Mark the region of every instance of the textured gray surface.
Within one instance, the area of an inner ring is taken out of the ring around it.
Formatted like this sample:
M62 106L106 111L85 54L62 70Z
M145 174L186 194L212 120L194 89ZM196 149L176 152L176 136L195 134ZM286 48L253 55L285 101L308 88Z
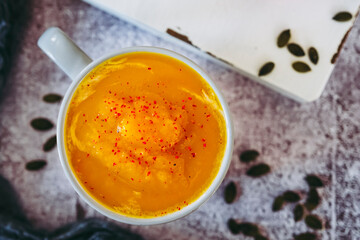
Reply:
M119 224L142 234L148 239L247 239L242 236L234 236L227 230L226 221L231 217L257 223L262 226L270 239L292 239L292 234L308 230L303 222L295 223L292 216L292 205L277 213L270 211L273 198L288 189L298 190L305 193L307 188L303 178L307 173L315 173L326 179L326 187L319 191L323 200L320 207L313 212L325 220L325 230L319 232L323 239L360 239L360 158L359 154L360 144L360 20L357 21L346 42L331 78L321 98L314 103L300 105L230 70L196 55L123 21L79 1L63 0L31 0L31 16L19 47L0 108L0 173L12 182L19 195L23 207L28 217L37 228L52 229L77 219L78 204L84 208L86 217L101 216L80 200L63 174L56 150L46 153L42 152L42 143L56 131L38 132L30 127L29 122L35 117L46 116L55 123L60 105L42 103L42 96L51 92L64 94L71 81L36 47L36 40L47 27L58 26L70 35L93 59L123 47L145 45L157 46L174 50L192 59L205 69L222 90L230 106L233 115L235 128L235 149L231 166L224 183L211 199L196 212L180 220L163 225L142 227ZM257 149L261 152L260 160L270 164L273 170L271 174L255 180L245 176L247 166L238 161L238 153L249 148ZM236 182L241 192L240 199L231 205L225 204L222 196L225 184L232 180ZM49 160L46 168L37 172L26 171L24 167L27 161L38 158Z

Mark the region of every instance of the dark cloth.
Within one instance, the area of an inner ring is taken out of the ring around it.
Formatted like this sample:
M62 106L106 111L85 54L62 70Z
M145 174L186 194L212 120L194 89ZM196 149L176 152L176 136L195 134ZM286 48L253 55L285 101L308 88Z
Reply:
M143 240L141 236L131 232L116 225L103 220L93 218L87 219L67 225L58 229L53 232L49 232L33 229L23 213L21 208L17 200L16 194L8 181L0 176L0 240L16 240L20 239L29 240Z
M15 54L17 45L21 40L21 34L26 24L27 20L29 16L26 10L29 8L30 2L29 0L0 0L0 96L4 86L6 78L11 68L12 59Z

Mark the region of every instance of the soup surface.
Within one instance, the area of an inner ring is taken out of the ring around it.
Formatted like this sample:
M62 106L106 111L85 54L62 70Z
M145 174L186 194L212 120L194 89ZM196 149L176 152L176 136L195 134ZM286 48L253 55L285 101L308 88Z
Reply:
M180 210L197 199L210 185L218 172L224 153L226 142L225 122L222 108L214 92L201 76L187 65L171 57L155 53L140 52L124 54L107 60L86 75L75 91L68 107L65 124L65 141L66 153L74 174L86 192L104 206L114 211L128 216L144 218L160 216Z

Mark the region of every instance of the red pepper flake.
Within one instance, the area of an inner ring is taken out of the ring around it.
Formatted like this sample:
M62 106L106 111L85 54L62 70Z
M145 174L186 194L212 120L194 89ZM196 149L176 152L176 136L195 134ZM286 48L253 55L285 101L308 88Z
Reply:
M111 91L109 91L109 94L111 94Z
M82 115L85 117L85 114Z
M84 121L87 122L87 120Z
M163 139L158 140L161 142L163 142Z
M132 181L135 181L133 180L135 179L131 178Z
M202 140L204 143L206 141L203 137Z
M87 84L88 87L91 85Z
M113 165L114 166L117 164L114 162Z
M152 172L148 171L147 175L148 177L151 173Z
M195 159L196 153L192 153L192 157L194 157Z
M180 158L178 157L180 156L175 156L176 159Z
M190 151L193 149L189 146L188 149Z
M177 130L177 127L174 127L175 130Z
M198 107L194 104L191 106L196 107Z
M153 157L153 160L156 160L157 157Z
M152 103L157 104L157 102L155 101Z
M145 140L144 142L141 143L146 144Z
M89 155L91 154L87 154L87 157L91 156Z
M184 106L183 104L182 109L185 109L185 105Z
M206 147L206 144L203 144L203 147Z
M209 118L211 115L209 114L205 117Z
M200 128L203 128L203 125L201 125Z

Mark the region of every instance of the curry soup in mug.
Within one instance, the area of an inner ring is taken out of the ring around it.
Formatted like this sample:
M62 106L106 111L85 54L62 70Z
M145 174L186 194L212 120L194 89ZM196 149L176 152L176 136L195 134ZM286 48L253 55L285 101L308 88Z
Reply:
M177 211L198 199L210 185L219 170L226 146L226 126L222 108L216 94L200 74L184 63L174 58L162 54L146 52L135 52L120 55L104 61L85 76L75 91L67 109L65 125L65 145L67 158L78 181L87 193L108 209L126 216L142 218L149 218L161 216Z

